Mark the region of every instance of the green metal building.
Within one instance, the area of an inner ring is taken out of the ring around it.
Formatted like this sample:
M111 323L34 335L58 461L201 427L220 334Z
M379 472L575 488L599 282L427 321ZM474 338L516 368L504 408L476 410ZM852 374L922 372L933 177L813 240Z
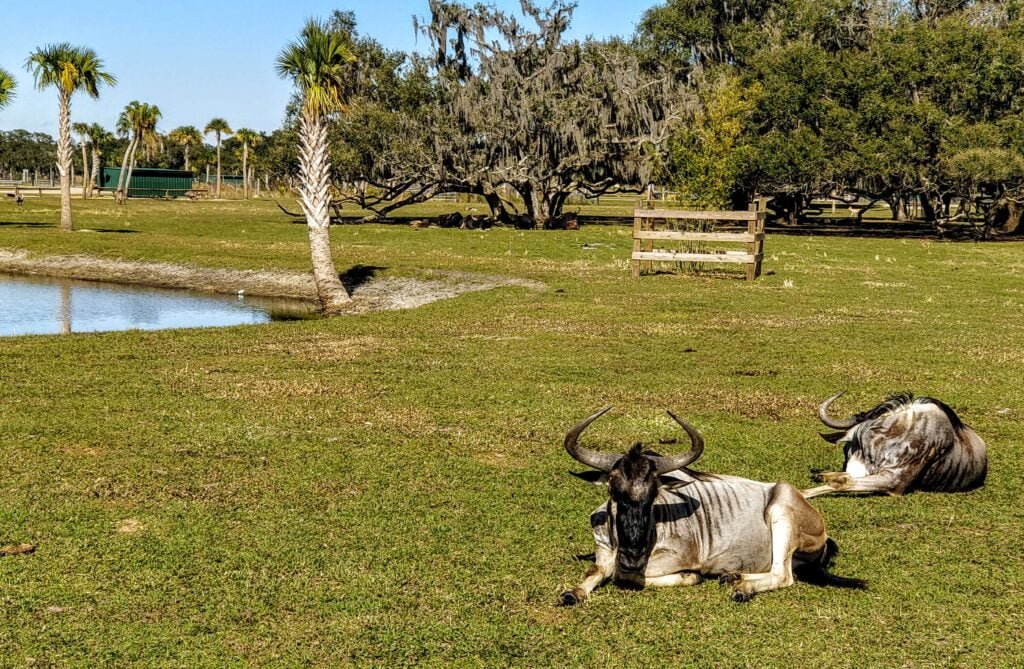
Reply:
M232 175L222 174L221 180L223 185L241 188L243 185L243 180L241 175ZM207 177L204 177L206 183L212 187L216 187L216 175L212 173Z
M131 182L126 190L129 197L144 198L173 197L184 196L187 191L193 188L194 174L189 171L150 168L135 168L131 175ZM100 187L105 190L114 191L117 187L118 180L121 172L120 168L104 168L100 176Z

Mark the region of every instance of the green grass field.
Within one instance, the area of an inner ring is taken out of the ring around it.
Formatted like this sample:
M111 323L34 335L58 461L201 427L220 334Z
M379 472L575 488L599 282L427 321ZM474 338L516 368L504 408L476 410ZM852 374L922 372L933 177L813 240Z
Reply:
M414 275L427 269L464 270L541 280L546 291L512 288L469 294L414 310L237 328L0 339L0 544L34 542L35 554L0 558L0 665L13 667L455 665L463 666L886 667L1019 666L1024 653L1024 468L1019 464L1024 366L1024 245L948 243L927 240L768 235L764 278L751 285L730 275L655 275L633 280L626 261L631 244L628 227L588 226L577 232L466 231L366 225L332 228L337 267L373 266L381 276ZM809 487L808 467L839 467L842 452L818 438L817 403L842 387L850 390L835 411L863 410L889 392L906 389L946 400L989 444L988 484L972 494L814 500L842 549L834 572L869 580L867 592L797 586L738 605L717 585L633 592L606 586L576 610L553 607L561 590L578 582L587 566L573 557L593 550L587 517L604 493L565 474L575 467L560 446L566 428L608 402L617 409L588 430L589 444L609 449L677 434L662 408L671 408L703 430L708 446L698 468ZM15 207L0 201L0 249L182 262L215 267L302 269L307 266L304 226L289 224L272 204L134 202L125 208L76 201L76 225L101 231L58 234L56 198Z

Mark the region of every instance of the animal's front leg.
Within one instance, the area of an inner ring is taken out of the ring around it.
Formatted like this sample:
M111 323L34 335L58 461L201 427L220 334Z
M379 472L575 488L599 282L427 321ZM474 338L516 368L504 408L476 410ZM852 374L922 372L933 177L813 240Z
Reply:
M692 586L697 585L701 582L702 578L699 573L691 572L682 572L674 574L652 577L646 577L644 580L645 587L662 587L685 586Z
M595 552L595 563L588 568L584 580L577 586L562 593L559 600L559 606L572 606L582 602L589 594L612 576L615 568L615 553L608 548L599 546Z
M755 593L787 587L794 583L792 558L795 551L800 550L810 551L823 545L826 538L824 525L820 517L806 501L798 490L786 484L779 484L773 493L773 497L766 510L765 517L771 532L771 565L769 571L760 573L730 574L725 579L733 585L733 601L744 602L752 598Z
M793 584L792 555L796 548L796 543L792 525L787 519L782 518L772 521L772 565L770 571L761 573L753 573L733 574L726 576L724 580L733 586L733 601L742 602L749 601L755 593L787 587Z
M826 494L841 493L878 493L896 495L903 494L907 486L905 481L912 480L913 476L902 470L887 469L864 477L856 478L845 472L825 473L818 475L814 480L823 481L825 485L803 490L803 496L808 499Z

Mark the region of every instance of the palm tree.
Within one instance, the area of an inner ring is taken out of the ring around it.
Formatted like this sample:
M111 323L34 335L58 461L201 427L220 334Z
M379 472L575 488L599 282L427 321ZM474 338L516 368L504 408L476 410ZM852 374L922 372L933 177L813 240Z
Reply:
M0 67L0 110L8 105L14 96L14 91L16 87L16 83L11 74Z
M64 42L39 48L30 54L26 62L26 69L33 74L37 88L41 90L53 86L57 88L59 97L58 165L61 181L61 230L72 231L70 191L70 177L72 149L70 107L72 95L78 91L83 91L93 98L98 98L100 85L116 85L116 78L103 70L103 62L92 49Z
M162 114L157 106L143 103L140 123L136 133L136 144L131 157L125 183L125 190L126 196L130 188L131 179L136 165L136 154L140 146L144 148L146 159L151 160L154 153L160 149L162 140L156 129L157 124Z
M262 141L262 135L251 129L244 128L238 130L234 133L237 140L241 141L242 145L243 196L245 200L249 198L249 184L248 161L249 151L250 147L257 147Z
M192 145L199 145L202 141L202 135L194 126L182 126L171 131L167 136L171 141L184 147L185 170L190 172L190 150Z
M225 119L217 117L212 119L204 128L204 134L214 133L216 138L217 159L216 194L219 198L221 194L221 183L222 179L221 172L221 157L222 135L229 135L234 133Z
M315 284L321 305L326 314L336 314L351 300L334 267L329 238L331 171L326 119L345 107L345 75L354 56L342 35L328 30L326 25L313 18L305 25L298 40L287 45L277 58L276 67L279 76L293 81L298 90L301 102L299 114L300 128L299 132L300 146L299 158L300 176L299 190L301 205L306 216Z
M159 138L155 128L162 114L157 106L132 100L125 108L119 118L117 125L117 130L120 135L130 137L124 156L117 186L116 196L121 201L125 201L130 187L130 180L134 169L137 152L140 146L145 145L148 150L159 143Z
M72 125L73 132L78 135L81 146L82 154L82 164L83 162L82 173L83 184L82 193L82 200L88 197L87 175L89 170L88 163L88 144L89 124L82 122L77 122Z
M91 175L88 188L91 197L93 187L100 187L99 178L101 160L103 153L103 145L114 138L105 128L98 124L94 123L88 126L88 133L90 142L92 146L92 162Z

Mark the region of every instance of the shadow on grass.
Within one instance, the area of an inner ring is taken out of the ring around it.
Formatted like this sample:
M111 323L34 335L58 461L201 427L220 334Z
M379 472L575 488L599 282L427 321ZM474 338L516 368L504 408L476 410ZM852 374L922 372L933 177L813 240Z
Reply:
M22 222L12 221L10 222L0 222L0 227L36 228L51 227L56 227L54 224L37 222Z
M387 269L386 267L371 266L363 265L356 265L349 269L339 275L341 282L349 293L373 279L377 272Z
M96 228L89 228L85 229L82 229L82 231L94 232L108 234L106 233L121 234L136 234L140 232L138 230L118 229Z
M795 225L784 225L777 223L768 223L767 232L780 235L891 239L909 239L957 241L980 241L981 227L956 223L939 227L922 220L897 221L889 219L865 220L859 223L854 219L835 218L837 219L810 219ZM1024 240L1020 235L995 235L986 241L996 241L1011 242Z

